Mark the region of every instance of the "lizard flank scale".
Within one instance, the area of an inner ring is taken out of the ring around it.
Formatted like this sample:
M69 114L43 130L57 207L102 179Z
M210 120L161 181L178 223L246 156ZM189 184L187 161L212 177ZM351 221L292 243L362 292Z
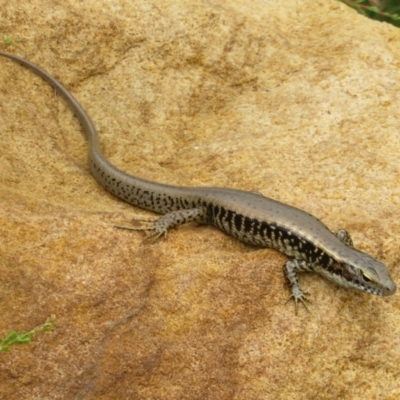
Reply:
M343 228L335 235L317 218L299 209L268 198L256 193L217 187L184 187L162 184L142 179L119 170L104 158L100 149L98 135L93 123L83 108L68 90L51 75L31 62L11 54L0 52L0 55L11 59L23 65L41 77L56 89L64 98L80 122L88 142L89 150L88 155L91 172L100 185L119 198L135 206L164 215L155 220L149 228L126 228L136 230L152 230L154 239L166 234L171 227L193 221L214 226L244 242L256 246L273 248L287 255L290 259L283 267L297 309L297 304L306 300L305 296L298 284L297 273L303 271L315 272L339 285L382 296L393 295L397 289L385 265L365 253L354 248L350 235Z

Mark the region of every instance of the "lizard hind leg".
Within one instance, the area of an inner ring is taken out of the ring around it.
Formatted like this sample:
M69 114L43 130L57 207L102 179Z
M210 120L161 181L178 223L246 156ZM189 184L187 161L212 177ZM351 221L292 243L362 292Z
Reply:
M208 221L207 211L206 207L198 207L198 208L178 210L170 212L154 220L142 219L133 219L136 221L148 222L152 224L147 227L131 227L115 225L115 228L138 231L154 231L143 240L150 240L154 242L162 236L167 236L167 233L170 228L190 222L207 223Z

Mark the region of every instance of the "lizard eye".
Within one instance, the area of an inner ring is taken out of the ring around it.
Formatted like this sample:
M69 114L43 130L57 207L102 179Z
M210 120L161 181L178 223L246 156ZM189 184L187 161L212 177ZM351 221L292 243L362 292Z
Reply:
M371 282L371 280L367 275L362 272L361 272L363 279L365 282Z

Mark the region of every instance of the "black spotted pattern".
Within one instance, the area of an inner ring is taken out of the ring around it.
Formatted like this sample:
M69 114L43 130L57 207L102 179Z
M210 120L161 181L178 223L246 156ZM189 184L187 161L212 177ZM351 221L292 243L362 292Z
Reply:
M258 246L274 248L291 257L304 260L311 264L330 266L332 260L325 252L314 245L311 241L301 237L274 223L256 220L219 205L212 203L200 198L192 200L182 197L172 197L167 194L143 189L134 185L129 186L124 184L113 176L108 175L106 170L99 167L93 161L92 166L93 173L103 186L110 192L131 204L163 214L181 210L195 209L201 207L206 208L206 222L219 228L223 231L244 242ZM337 269L331 273L339 273Z

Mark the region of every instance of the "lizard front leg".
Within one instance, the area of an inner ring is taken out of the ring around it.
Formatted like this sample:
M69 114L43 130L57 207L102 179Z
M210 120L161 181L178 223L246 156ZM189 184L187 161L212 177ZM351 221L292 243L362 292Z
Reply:
M298 303L301 302L304 306L307 311L308 311L305 301L309 301L300 287L298 281L297 272L312 271L310 264L305 261L299 260L290 260L283 266L285 276L292 293L286 303L293 298L295 302L295 313L297 316L298 307Z

